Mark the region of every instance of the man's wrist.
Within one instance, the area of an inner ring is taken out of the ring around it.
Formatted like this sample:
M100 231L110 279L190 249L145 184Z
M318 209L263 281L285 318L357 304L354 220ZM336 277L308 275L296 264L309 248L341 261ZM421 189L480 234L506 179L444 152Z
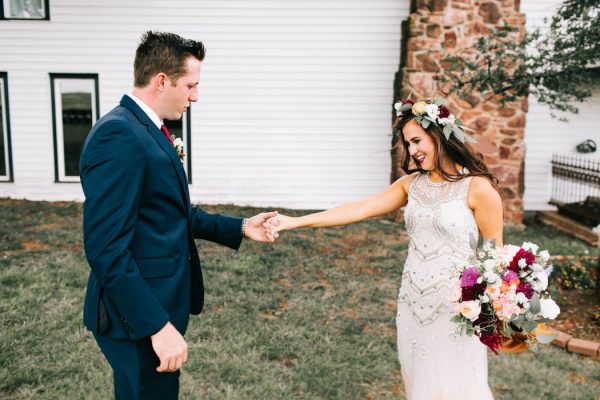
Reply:
M243 218L242 220L241 229L241 236L242 238L246 238L246 232L247 218Z

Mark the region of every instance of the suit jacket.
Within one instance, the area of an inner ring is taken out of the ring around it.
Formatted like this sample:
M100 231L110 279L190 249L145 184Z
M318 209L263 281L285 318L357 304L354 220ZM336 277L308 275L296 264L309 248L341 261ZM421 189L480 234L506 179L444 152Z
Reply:
M240 247L242 218L207 213L191 206L185 173L177 153L159 129L129 96L123 96L119 105L103 117L94 125L83 146L80 163L80 176L85 197L83 221L84 247L87 259L91 268L84 305L84 323L92 331L110 337L136 340L156 333L169 321L183 334L187 327L189 314L199 314L203 308L204 291L200 261L193 238L202 238L236 249Z

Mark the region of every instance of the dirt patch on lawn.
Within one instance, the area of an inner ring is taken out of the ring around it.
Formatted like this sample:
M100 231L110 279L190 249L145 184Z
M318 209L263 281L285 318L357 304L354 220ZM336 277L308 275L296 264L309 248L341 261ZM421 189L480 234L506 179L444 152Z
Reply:
M593 321L598 317L597 313L600 312L600 304L597 299L594 290L569 290L559 289L559 294L555 299L561 310L557 319L548 325L558 330L562 331L571 335L575 338L600 342L600 321Z

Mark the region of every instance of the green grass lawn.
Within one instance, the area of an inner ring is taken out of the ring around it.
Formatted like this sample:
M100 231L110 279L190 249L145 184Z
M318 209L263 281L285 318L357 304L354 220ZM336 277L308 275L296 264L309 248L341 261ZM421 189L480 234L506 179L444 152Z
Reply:
M192 317L186 337L189 347L189 360L182 370L181 399L374 399L403 398L403 389L395 346L395 303L407 247L403 224L380 218L345 227L286 232L276 245L245 242L238 253L208 242L198 242L203 263L207 297L205 310L200 316ZM0 399L106 399L112 396L111 373L92 336L81 324L82 303L88 271L81 245L81 204L0 200ZM490 383L497 399L596 399L600 394L600 363L547 345L537 353L495 356L490 353ZM557 254L584 254L599 255L599 251L541 226L531 226L522 231L507 230L505 241L516 244L527 238ZM212 207L206 209L235 215L250 216L259 210L232 206Z

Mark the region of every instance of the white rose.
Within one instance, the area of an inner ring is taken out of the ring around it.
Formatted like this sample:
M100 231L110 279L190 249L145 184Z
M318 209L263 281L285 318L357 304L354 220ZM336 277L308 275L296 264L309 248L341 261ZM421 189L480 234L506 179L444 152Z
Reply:
M528 250L529 251L533 254L536 255L539 246L533 243L529 242L524 242L522 246L521 246L524 250Z
M456 117L452 114L448 116L450 117L444 118L438 118L438 123L442 125L450 124L454 124L456 119Z
M527 303L529 303L529 299L526 297L524 293L519 292L519 293L516 294L515 299L517 302L518 303L523 305Z
M543 250L537 255L540 257L541 257L542 262L545 263L549 260L550 256L549 252L547 250Z
M402 108L402 103L400 102L398 102L394 104L394 107L396 111L400 111L401 106Z
M486 271L483 276L484 276L485 281L491 284L493 284L498 283L501 279L499 275L492 271Z
M539 264L536 263L532 264L531 268L533 272L539 272L544 271L544 267Z
M512 245L504 245L498 252L498 254L502 260L505 264L509 264L513 259L516 254L520 248L516 246Z
M425 111L428 115L433 121L436 121L439 115L439 109L437 105L433 104L427 104L425 107Z
M483 266L486 271L492 271L494 268L496 264L496 261L493 259L488 259L483 262Z
M178 138L175 138L173 142L174 146L180 147L178 146L183 146L184 144L183 140L181 138L177 137Z
M540 272L536 272L532 273L530 280L529 280L532 287L536 292L540 292L546 289L548 285L548 277L544 270Z
M522 258L518 260L518 266L522 269L526 267L527 266L526 259Z
M540 299L540 306L541 308L540 315L545 318L551 319L555 319L558 315L560 313L560 309L558 305L556 304L554 300L550 299Z
M478 300L473 300L471 301L465 301L460 303L461 309L461 314L468 319L474 322L478 317L481 311L481 306Z

